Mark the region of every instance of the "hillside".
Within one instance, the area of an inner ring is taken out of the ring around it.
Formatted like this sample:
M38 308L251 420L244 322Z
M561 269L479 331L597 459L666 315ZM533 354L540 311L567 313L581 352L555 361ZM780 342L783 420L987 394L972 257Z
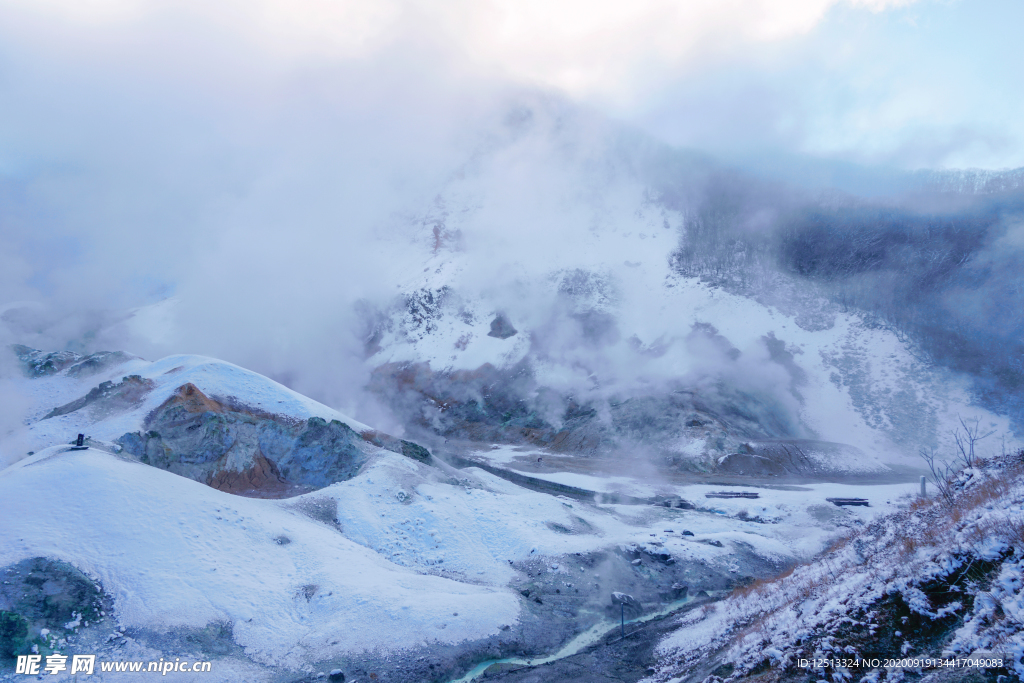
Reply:
M8 522L0 532L0 566L9 583L0 592L8 625L7 656L36 649L78 652L92 647L108 658L146 658L153 652L213 660L221 680L289 681L335 668L407 681L448 681L486 662L538 658L610 632L618 615L608 595L623 590L640 600L643 618L652 618L811 558L843 530L860 526L899 506L915 484L892 482L770 484L750 477L724 487L755 498L715 498L722 483L663 478L637 469L621 475L572 469L575 458L545 463L514 447L427 454L420 446L381 434L250 371L208 358L177 356L152 363L120 354L49 354L18 349L23 366L23 391L34 400L30 423L3 443L5 458L15 461L0 473L0 511ZM36 610L31 571L55 577L68 614L93 614L89 620ZM835 509L824 498L869 495L872 507ZM80 432L88 435L84 451L65 444ZM302 456L322 464L303 479ZM276 482L253 480L254 462ZM330 470L331 462L347 462L351 470ZM11 452L34 445L35 453Z
M914 501L907 509L885 516L836 540L821 556L778 577L746 586L721 602L689 613L660 645L663 664L649 681L801 681L817 675L846 680L885 681L908 680L955 681L1019 680L1024 671L1024 585L1021 578L1024 567L1024 452L978 463L955 474L947 492ZM971 658L985 662L981 666L950 663ZM824 666L802 662L829 661ZM903 659L904 664L885 664Z

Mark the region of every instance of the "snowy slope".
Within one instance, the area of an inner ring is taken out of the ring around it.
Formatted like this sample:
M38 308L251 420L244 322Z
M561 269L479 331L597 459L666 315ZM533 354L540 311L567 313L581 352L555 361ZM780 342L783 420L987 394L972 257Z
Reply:
M1024 672L1024 515L1024 472L1020 452L980 468L963 469L952 481L949 498L919 499L908 509L884 515L863 528L854 530L820 557L789 574L733 595L716 605L692 612L679 620L676 630L658 645L663 664L649 681L672 682L699 681L719 663L732 664L732 680L761 679L766 669L775 680L806 680L810 672L797 659L869 658L924 660L996 656L1003 662L988 675L1016 681ZM901 680L905 672L943 668L912 664L888 666L877 664L837 668L832 679ZM978 667L959 665L950 680L969 680L982 674ZM819 666L816 673L823 678L828 672Z
M836 530L835 523L860 524L897 505L914 486L899 484L872 487L823 484L798 491L761 490L761 500L704 500L704 494L721 486L674 487L672 491L708 507L710 511L681 514L647 506L627 505L589 505L530 491L475 468L460 470L465 486L430 479L411 461L387 457L366 468L359 476L301 498L337 500L339 522L346 536L377 551L397 563L498 585L506 584L514 575L509 560L517 562L533 555L556 556L658 540L679 557L711 562L726 559L731 552L695 542L723 537L757 548L761 554L783 560L813 555ZM815 517L829 496L846 497L871 494L873 507L833 513L823 520ZM592 533L568 534L555 530L553 524L572 528L579 519L584 519ZM736 516L741 510L770 519L774 524L747 522ZM679 535L683 527L695 533L694 541Z
M18 379L16 388L25 401L28 424L0 443L0 466L13 463L27 454L60 443L68 443L79 433L85 433L95 440L111 442L126 433L140 430L147 415L167 400L181 386L191 383L207 395L236 400L251 409L301 420L316 417L343 422L359 433L371 428L261 375L223 361L199 356L179 355L152 362L134 358L94 375L79 377L68 376L66 371L47 377ZM127 375L136 375L153 382L152 387L139 402L110 412L99 412L90 406L62 415L43 419L52 409L78 399L104 381L120 382Z
M703 510L687 511L648 505L594 505L527 490L475 467L455 471L441 463L428 464L379 448L353 478L301 496L276 501L238 497L141 463L126 455L51 445L0 471L0 567L35 557L59 558L98 578L114 600L116 620L123 626L156 630L230 623L235 640L254 662L293 669L370 650L408 651L485 639L523 621L524 598L511 589L528 576L568 590L585 586L598 607L620 585L624 575L589 569L578 556L612 554L632 573L629 556L670 556L681 566L700 567L694 579L710 574L739 578L752 572L751 557L777 566L813 556L841 530L864 524L900 504L913 485L860 486L821 483L796 490L763 489L759 500L706 500L702 495L720 486L666 484L563 474L552 478L595 490L626 488L637 495L675 495L699 502ZM29 425L17 439L59 440L81 428L100 439L111 439L136 426L182 382L191 382L211 395L232 396L250 406L296 416L338 417L336 413L253 373L211 359L178 356L151 363L136 359L83 382L87 385L131 371L155 382L150 394L121 414L92 415L87 408ZM82 394L77 379L57 376L25 380L27 388L37 387L38 412ZM828 496L869 496L873 507L838 511L823 501Z
M943 445L959 416L975 417L1012 441L1009 420L971 404L970 379L924 362L908 342L852 313L843 313L822 300L812 301L811 311L785 310L672 274L667 264L673 233L653 225L645 239L629 229L591 237L589 275L565 268L524 274L507 285L520 296L512 298L478 289L473 281L461 278L466 254L456 252L429 256L427 273L404 287L405 302L380 326L367 366L426 362L434 372L474 371L487 363L501 369L527 363L538 385L600 405L604 401L668 392L679 384L712 394L720 384L778 406L777 412L792 416L797 436L852 445L865 453L861 459L831 464L850 471L877 471L890 464L916 466L918 448ZM693 341L694 325L711 324L734 350L734 358L712 344ZM679 455L720 454L692 438L682 438L674 448ZM518 332L504 339L489 335L491 323L501 312ZM587 324L594 319L609 329L601 338L588 337ZM589 290L566 293L581 278Z
M162 628L225 621L234 623L234 637L256 661L293 667L338 653L385 647L399 649L429 643L451 643L485 636L516 619L518 605L510 592L419 574L394 564L280 502L239 498L169 473L93 449L77 452L54 446L0 472L0 507L5 522L0 529L0 566L35 556L59 557L98 577L115 600L120 625ZM303 586L317 586L311 600L302 595ZM39 501L62 501L59 506Z

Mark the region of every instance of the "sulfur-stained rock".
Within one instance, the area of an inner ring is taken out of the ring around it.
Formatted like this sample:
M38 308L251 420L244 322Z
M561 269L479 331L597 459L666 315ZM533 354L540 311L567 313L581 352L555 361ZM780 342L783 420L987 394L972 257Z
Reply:
M283 497L321 488L354 477L376 447L384 448L426 463L430 453L418 445L376 432L358 433L343 422L315 417L297 420L252 409L228 400L207 396L192 383L183 385L145 419L145 431L124 434L117 441L125 451L146 463L233 493L262 497Z

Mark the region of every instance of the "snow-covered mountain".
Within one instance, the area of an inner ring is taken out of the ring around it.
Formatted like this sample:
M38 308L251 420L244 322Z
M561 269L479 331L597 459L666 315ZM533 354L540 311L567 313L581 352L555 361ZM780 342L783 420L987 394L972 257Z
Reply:
M703 160L648 147L615 131L581 133L552 113L546 119L537 108L446 184L426 210L403 219L401 232L413 246L393 297L361 302L365 364L372 388L419 437L526 444L581 455L616 453L700 472L737 465L736 453L769 460L763 468L784 468L763 444L787 443L804 471L876 471L919 464L918 449L939 447L961 418L979 420L1012 441L1013 428L997 398L986 402L969 364L938 358L945 349L921 343L934 337L968 346L969 340L897 319L877 301L928 297L912 293L927 276L933 289L938 276L916 274L910 258L904 280L873 252L885 252L890 213L912 223L912 233L891 247L906 252L933 230L928 218L897 207L884 208L876 228L849 227L833 216L866 210L857 198L807 195L796 188L756 181ZM824 250L813 271L786 258L816 229L826 245L872 229L877 231ZM951 247L922 245L940 255Z
M578 308L558 320L538 320L534 310L498 309L487 299L460 297L456 286L423 287L408 293L409 306L381 324L369 362L374 365L374 386L405 414L444 435L531 443L569 452L590 451L642 442L657 455L699 469L752 441L769 439L816 440L851 444L862 453L840 462L819 461L824 469L867 471L910 462L920 446L932 446L956 424L958 414L978 415L1008 435L1008 420L971 405L969 379L926 363L892 332L866 323L861 316L822 308L820 325L812 325L796 315L691 280L670 278L662 260L636 269L635 280L603 279L577 271L553 274L548 283L551 307ZM645 316L636 315L627 301L591 301L600 288L641 289ZM565 407L569 399L589 407L586 423ZM591 285L585 296L566 295L575 279ZM513 335L491 333L502 326Z
M340 376L366 385L342 387L365 423L384 413L368 396L384 405L390 430L377 429L253 371L213 358L176 354L152 362L124 352L55 351L17 346L1 360L3 399L20 417L0 423L0 601L4 655L91 650L110 660L207 659L218 667L211 680L264 681L336 680L465 681L603 649L623 616L642 628L666 628L663 617L717 600L732 589L809 560L835 539L912 503L925 453L950 454L952 433L972 427L987 452L1013 451L1019 426L1019 291L999 284L1019 255L1016 184L966 174L927 190L945 202L939 208L813 193L758 180L698 157L661 148L557 106L516 108L428 201L413 202L353 244L369 261L326 304L307 282L274 295L325 324L295 359L326 403ZM122 316L108 327L134 340L187 328L199 339L224 320L219 307L194 294L205 286ZM30 342L41 319L15 307L4 322ZM286 339L304 339L301 330L279 323Z
M717 592L815 553L840 529L865 523L897 505L913 484L811 484L798 490L762 489L758 499L705 498L722 485L644 476L612 477L545 471L526 476L515 461L528 452L497 449L471 454L479 464L456 462L460 469L408 442L388 437L253 372L214 359L176 355L153 363L125 354L45 353L17 348L23 374L16 385L33 407L26 426L0 443L9 466L0 472L0 566L7 582L0 590L8 654L92 651L113 662L176 656L214 661L217 681L287 680L337 669L363 677L378 672L392 680L450 680L482 663L573 651L605 636L615 625L608 593L627 590L656 616L672 605ZM261 458L280 485L225 486ZM869 489L874 507L834 511L824 498L862 494ZM35 608L41 584L60 597L63 613ZM295 480L300 454L320 477ZM78 432L89 436L82 450L68 444ZM133 451L139 436L147 437L147 449ZM340 460L352 464L349 471L331 466Z
M160 354L177 352L186 343L230 358L428 447L467 442L524 445L566 454L611 456L681 470L804 474L874 472L919 466L918 450L944 447L961 418L983 424L1011 448L1024 420L1020 358L1024 303L1012 282L1021 260L1019 171L899 174L908 196L862 197L768 180L690 152L670 149L564 102L538 96L518 100L470 134L464 159L428 193L413 193L387 217L368 226L348 225L323 252L345 251L347 260L321 281L277 282L243 299L224 300L209 292L204 280L233 277L213 262L197 282L182 283L179 295L88 329L90 351L100 338ZM3 313L11 337L44 345L45 317L20 308ZM238 335L221 311L225 307L273 326L273 335ZM132 448L141 453L153 429L139 422ZM365 398L368 387L384 409Z

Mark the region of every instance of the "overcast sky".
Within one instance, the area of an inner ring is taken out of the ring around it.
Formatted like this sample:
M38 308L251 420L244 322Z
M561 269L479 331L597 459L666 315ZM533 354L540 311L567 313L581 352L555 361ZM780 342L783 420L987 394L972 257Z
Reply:
M104 100L120 82L146 98L145 88L177 90L207 107L219 98L272 98L284 96L266 85L286 81L301 89L295 74L337 68L369 79L425 77L448 103L455 95L511 85L548 88L639 126L667 141L735 155L772 152L803 153L899 167L1016 167L1024 165L1024 71L1017 34L1024 23L1024 4L1014 0L632 0L624 3L593 0L245 0L190 1L133 0L5 0L0 3L4 100L26 94L15 85L30 73L42 90L13 108L30 119L52 116L63 88L94 88ZM23 150L12 139L25 134L7 115L0 152L0 168L16 168L39 149ZM67 142L57 130L54 144Z
M212 354L282 378L295 374L297 358L338 355L356 328L351 305L362 297L385 302L408 267L401 250L428 249L432 236L386 232L404 217L422 215L440 189L502 144L517 103L544 103L547 131L488 161L475 187L512 246L497 249L511 257L536 255L536 230L587 230L592 216L633 215L642 188L595 181L608 125L632 128L654 140L753 165L802 155L887 169L1024 167L1024 61L1018 52L1024 5L1020 0L628 0L0 0L0 321L0 342L18 341L46 348L123 348L152 358L171 351ZM148 331L164 340L147 346L142 336L102 336L128 311L172 296L179 302L176 321L151 321ZM324 373L318 359L307 367L310 378ZM360 379L335 376L331 386Z

